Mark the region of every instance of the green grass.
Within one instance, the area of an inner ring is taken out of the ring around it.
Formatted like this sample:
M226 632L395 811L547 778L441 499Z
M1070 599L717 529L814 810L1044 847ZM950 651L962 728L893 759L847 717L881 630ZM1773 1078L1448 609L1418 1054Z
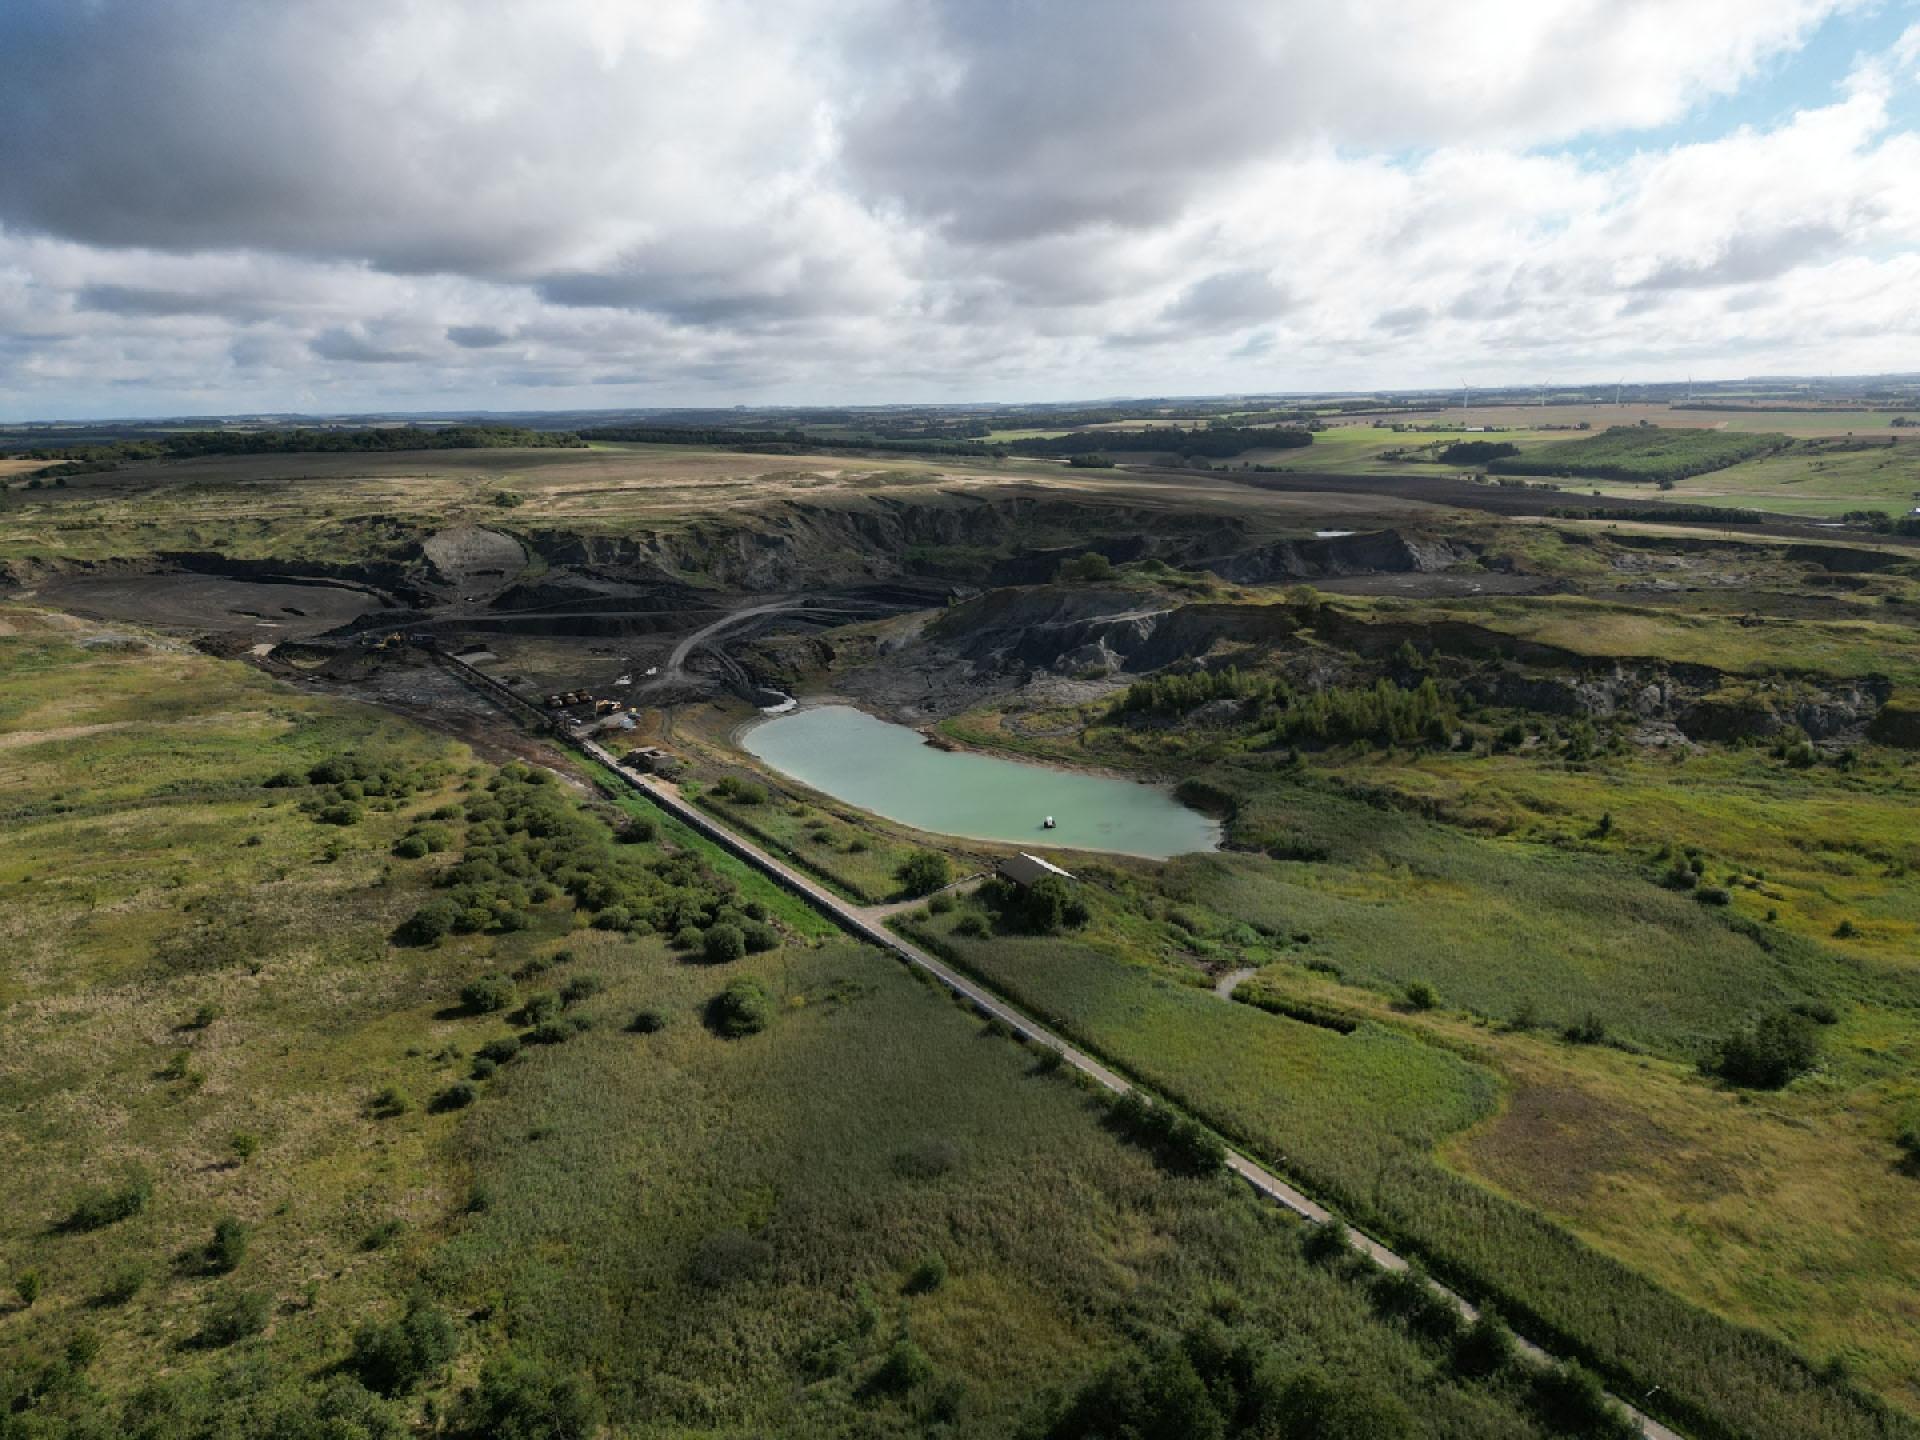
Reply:
M1499 1088L1491 1074L1403 1033L1365 1024L1351 1036L1220 1001L1135 958L1139 914L1137 901L1103 913L1089 942L963 937L952 932L966 910L910 929L1029 1009L1188 1108L1376 1232L1417 1252L1441 1273L1599 1366L1635 1395L1661 1386L1660 1409L1700 1435L1768 1437L1908 1434L1864 1397L1817 1382L1810 1366L1778 1343L1691 1306L1543 1218L1436 1164L1431 1151L1440 1136L1487 1113Z
M447 1410L487 1360L512 1351L585 1378L603 1398L616 1436L813 1434L1003 1436L1093 1372L1214 1317L1267 1346L1285 1367L1318 1366L1397 1397L1435 1440L1531 1435L1518 1380L1457 1381L1440 1350L1375 1311L1364 1273L1307 1263L1295 1224L1227 1179L1178 1180L1107 1129L1099 1102L878 952L835 936L797 902L668 821L653 844L617 846L625 864L692 856L788 929L783 946L722 967L687 962L658 938L595 931L564 897L534 904L527 928L396 949L387 936L489 820L440 819L457 843L418 860L392 860L391 844L423 815L493 801L494 772L442 738L366 709L280 689L248 668L165 647L85 648L91 627L11 607L0 611L0 760L11 843L0 861L7 990L0 1000L0 1147L22 1162L0 1168L0 1243L9 1285L30 1270L41 1278L32 1305L0 1317L0 1427L54 1440L131 1432L130 1397L152 1384L153 1437L308 1432L360 1325L397 1318L411 1293L449 1317L454 1361L382 1411L398 1426ZM262 787L272 773L349 752L425 782L390 811L371 801L358 825L323 826L301 807L318 786ZM584 996L490 1073L475 1071L480 1050L530 1026L514 1009L476 1015L456 999L469 980L516 972L515 1003L543 989ZM736 976L756 978L777 1003L765 1033L723 1041L702 1023L707 1000ZM84 1236L56 1228L83 1194L137 1174L152 1185L146 1203ZM930 1357L932 1377L899 1394L869 1384L902 1336ZM216 1344L194 1338L224 1298L259 1304L264 1332ZM197 1258L225 1215L246 1226L246 1253L223 1279ZM651 1034L626 1028L641 1009L665 1019ZM465 1107L429 1103L468 1085ZM583 854L608 843L574 827Z
M1488 468L1500 474L1556 476L1584 480L1670 481L1717 470L1793 445L1786 435L1653 426L1615 426L1589 437L1571 439L1524 450L1522 454L1493 461Z

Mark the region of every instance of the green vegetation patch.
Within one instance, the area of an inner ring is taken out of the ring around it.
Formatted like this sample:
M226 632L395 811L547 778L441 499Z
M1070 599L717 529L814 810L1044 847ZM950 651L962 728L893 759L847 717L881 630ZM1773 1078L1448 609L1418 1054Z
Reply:
M1671 484L1687 477L1717 470L1790 447L1795 442L1781 434L1647 426L1615 426L1591 437L1554 443L1490 461L1489 468L1496 473Z

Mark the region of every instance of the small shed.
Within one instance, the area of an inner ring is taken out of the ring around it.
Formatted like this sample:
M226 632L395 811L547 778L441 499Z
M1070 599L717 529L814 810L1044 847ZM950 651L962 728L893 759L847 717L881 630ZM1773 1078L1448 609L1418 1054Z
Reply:
M1076 878L1064 869L1044 859L1025 852L1020 852L1014 856L1001 859L996 863L996 874L1024 888L1049 875L1070 881Z

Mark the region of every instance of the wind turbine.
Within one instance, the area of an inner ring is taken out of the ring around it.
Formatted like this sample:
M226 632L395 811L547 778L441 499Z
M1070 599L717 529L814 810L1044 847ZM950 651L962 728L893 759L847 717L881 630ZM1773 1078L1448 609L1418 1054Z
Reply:
M1616 382L1616 397L1615 402L1616 406L1622 405L1622 393L1624 382L1624 375Z

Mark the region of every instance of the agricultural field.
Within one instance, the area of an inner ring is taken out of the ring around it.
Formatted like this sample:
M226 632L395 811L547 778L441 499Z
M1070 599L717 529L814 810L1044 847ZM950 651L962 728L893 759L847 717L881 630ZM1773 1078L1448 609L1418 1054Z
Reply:
M1503 474L1547 475L1571 479L1669 483L1783 450L1793 443L1784 435L1665 427L1615 427L1585 438L1565 440L1492 461L1490 469Z

